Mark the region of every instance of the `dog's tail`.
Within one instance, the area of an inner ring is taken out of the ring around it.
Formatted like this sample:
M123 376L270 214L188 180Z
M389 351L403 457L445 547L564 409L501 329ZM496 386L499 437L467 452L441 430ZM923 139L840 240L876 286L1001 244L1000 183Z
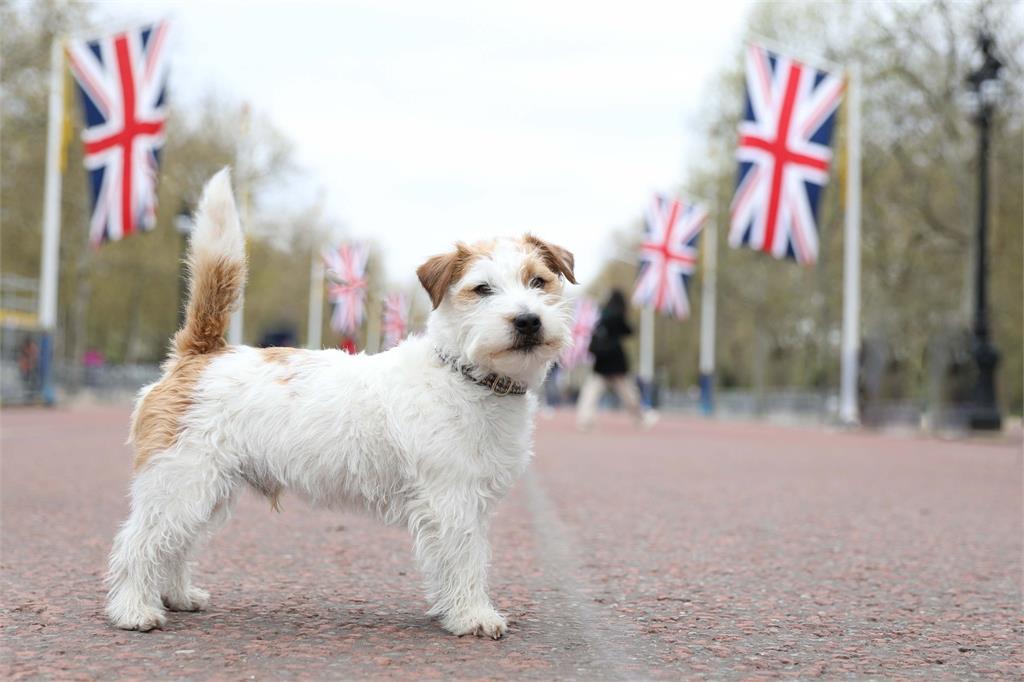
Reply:
M225 335L231 314L237 305L246 280L247 270L244 239L232 193L229 168L224 168L210 179L204 189L197 212L188 255L189 281L189 298L184 326L174 336L173 349L178 356L206 354L226 347Z

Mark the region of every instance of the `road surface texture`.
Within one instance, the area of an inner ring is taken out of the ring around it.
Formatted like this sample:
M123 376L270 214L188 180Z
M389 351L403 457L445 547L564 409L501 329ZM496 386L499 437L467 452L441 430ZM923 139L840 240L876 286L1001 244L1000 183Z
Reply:
M126 491L130 472L126 409L95 408L72 411L14 410L2 414L2 675L6 679L484 679L866 678L1019 678L1022 670L1022 475L1020 437L964 442L670 418L640 434L622 418L603 414L596 432L577 433L567 413L539 423L536 461L499 510L493 532L492 595L512 625L503 641L451 637L427 617L406 534L354 514L312 510L288 496L279 515L263 499L246 495L233 519L200 557L195 581L213 594L207 612L170 615L166 629L144 634L114 630L102 620L102 578L111 540L127 509Z

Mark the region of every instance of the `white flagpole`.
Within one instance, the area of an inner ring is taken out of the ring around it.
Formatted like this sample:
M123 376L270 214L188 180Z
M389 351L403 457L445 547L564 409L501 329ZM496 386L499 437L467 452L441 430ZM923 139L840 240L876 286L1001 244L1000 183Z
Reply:
M652 396L654 373L654 345L655 323L655 311L652 305L644 305L641 309L641 318L639 346L639 368L638 375L643 388L645 406L650 407Z
M366 297L366 302L364 307L366 318L366 347L365 349L368 354L375 354L380 351L382 326L382 306L380 301L367 290Z
M61 145L64 108L64 57L62 40L56 37L51 44L51 69L49 87L47 138L39 293L38 304L38 322L43 332L40 363L43 399L46 404L51 405L56 401L53 380L54 348L57 314L59 256L61 222Z
M236 157L238 185L238 190L240 222L243 232L248 228L249 210L249 192L248 181L245 175L250 169L243 167L243 155L248 149L248 141L250 125L250 107L246 102L242 107L240 127L241 132L238 143L238 152ZM243 344L244 314L245 296L243 291L239 297L239 301L236 309L231 316L228 332L228 344L237 346Z
M713 414L713 398L715 363L716 302L717 274L717 228L714 220L709 220L704 232L704 279L702 285L701 316L699 362L701 401L701 410L706 415Z
M322 349L323 302L325 267L322 252L321 218L323 213L325 197L325 189L321 187L313 213L314 218L311 222L313 229L313 245L311 249L310 272L310 283L308 309L306 345L309 349L318 350Z
M311 256L309 301L307 335L307 348L318 350L322 348L323 292L324 286L324 264L319 250L314 248Z
M841 369L839 419L844 424L857 424L859 420L857 397L860 330L860 283L861 253L860 241L861 203L861 71L859 63L851 63L848 74L848 108L849 114L847 148L848 156L847 191L844 233L844 284L841 347Z

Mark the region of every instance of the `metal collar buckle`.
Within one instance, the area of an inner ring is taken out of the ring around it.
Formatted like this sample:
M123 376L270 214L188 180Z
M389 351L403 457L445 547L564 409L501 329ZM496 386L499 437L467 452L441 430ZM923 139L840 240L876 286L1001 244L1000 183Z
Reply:
M494 380L491 383L491 389L496 395L505 396L510 394L514 387L514 382L507 377L499 376L495 376Z

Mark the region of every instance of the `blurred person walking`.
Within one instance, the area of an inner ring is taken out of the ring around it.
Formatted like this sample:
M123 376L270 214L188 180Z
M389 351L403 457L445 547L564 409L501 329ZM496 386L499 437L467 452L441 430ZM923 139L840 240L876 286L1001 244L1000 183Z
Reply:
M593 372L586 380L581 390L577 408L577 423L580 429L592 428L598 403L605 392L610 388L616 393L622 403L635 417L638 426L649 427L657 421L657 414L643 406L635 378L630 373L622 342L624 338L632 334L633 330L626 319L627 307L625 296L616 288L611 293L603 308L598 322L594 329L589 349L594 358Z
M40 386L39 378L39 357L40 353L39 348L35 341L31 336L27 336L24 340L19 350L18 361L19 371L24 391L32 396L38 391Z

